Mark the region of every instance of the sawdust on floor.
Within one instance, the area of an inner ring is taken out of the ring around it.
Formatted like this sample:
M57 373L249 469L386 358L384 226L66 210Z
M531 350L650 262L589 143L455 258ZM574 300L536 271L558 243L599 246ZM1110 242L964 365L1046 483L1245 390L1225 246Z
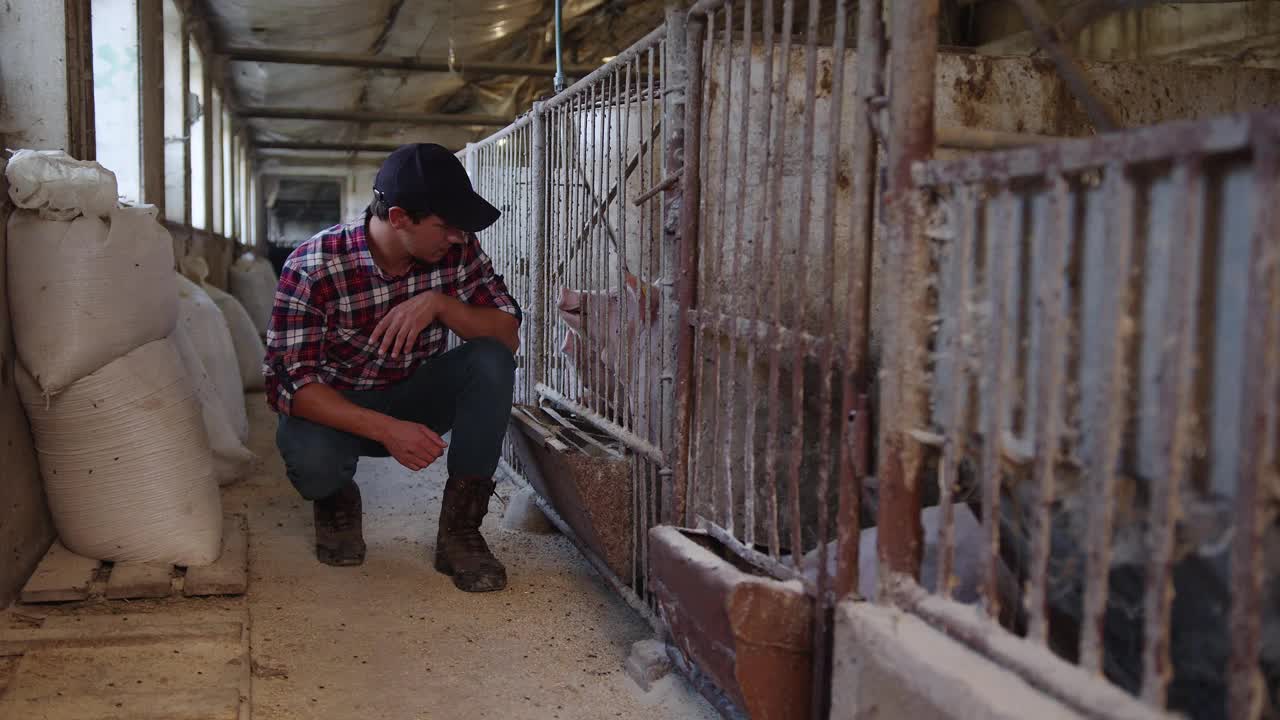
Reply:
M595 720L603 718L676 719L716 718L715 711L680 678L670 677L645 694L621 670L632 643L651 635L650 627L611 592L564 536L501 531L499 502L495 499L483 530L497 554L508 565L509 585L503 592L472 595L460 592L430 564L445 473L444 462L414 474L389 459L362 459L357 479L363 491L368 555L363 567L335 568L322 565L313 558L311 507L290 487L274 444L275 419L260 394L247 396L251 425L250 447L261 459L251 476L224 490L224 508L249 516L249 589L246 597L132 602L98 601L76 606L19 607L5 612L5 627L33 622L73 622L76 616L126 613L172 619L245 618L251 627L253 717L259 720L371 717L398 720L442 720L484 718ZM509 496L515 488L503 482L498 495Z

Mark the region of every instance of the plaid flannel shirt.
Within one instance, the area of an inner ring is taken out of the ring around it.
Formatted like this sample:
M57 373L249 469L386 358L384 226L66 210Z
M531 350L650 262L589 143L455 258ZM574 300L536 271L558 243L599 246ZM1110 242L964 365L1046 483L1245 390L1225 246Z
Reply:
M423 361L445 351L448 331L439 321L425 328L409 351L395 358L380 354L369 338L378 323L394 306L425 291L436 290L470 305L496 308L522 319L522 311L472 234L465 245L454 245L436 265L415 264L405 274L390 278L376 265L368 248L364 223L360 222L328 228L296 248L283 265L267 335L267 352L264 363L268 402L282 413L290 414L295 392L312 382L321 382L336 389L363 390L384 387L406 379Z

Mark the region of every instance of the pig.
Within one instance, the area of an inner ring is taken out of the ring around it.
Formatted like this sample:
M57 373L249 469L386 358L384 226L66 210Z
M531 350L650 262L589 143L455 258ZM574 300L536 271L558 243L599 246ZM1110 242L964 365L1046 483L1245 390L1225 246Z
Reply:
M661 323L659 289L624 270L623 289L585 291L562 287L557 308L564 327L564 337L559 349L568 359L573 372L582 383L580 403L611 418L632 417L648 406L649 391L657 380L646 355L650 350L656 358L660 357ZM628 371L635 379L639 393L635 392L627 385ZM571 396L576 380L570 380L567 395ZM646 429L640 427L638 434L644 435Z

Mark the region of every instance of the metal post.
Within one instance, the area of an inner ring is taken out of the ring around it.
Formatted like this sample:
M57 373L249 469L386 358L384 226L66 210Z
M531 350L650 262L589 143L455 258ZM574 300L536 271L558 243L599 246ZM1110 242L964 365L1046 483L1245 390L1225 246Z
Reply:
M885 356L877 474L880 478L882 497L878 551L882 594L889 585L887 574L900 573L917 578L922 555L922 533L920 517L920 479L923 449L908 432L924 426L928 410L925 370L922 359L926 356L929 325L927 276L929 261L929 242L924 233L923 201L912 185L911 164L931 157L934 144L934 94L939 0L892 3L891 32L889 164L885 200L885 230L890 256L888 276L894 285L887 307L894 308Z
M533 322L531 336L533 346L527 356L530 365L525 368L531 388L545 382L546 334L544 326L547 315L547 287L546 270L548 260L546 217L547 191L545 125L543 103L534 102L531 126L532 142L530 162L531 167L533 236L530 263L531 307L531 318L526 318L526 322Z
M555 64L554 89L556 93L562 92L565 88L566 84L563 69L562 42L562 17L561 0L555 0L554 7Z
M686 364L691 358L680 350L684 341L691 342L676 293L676 267L684 258L677 252L680 239L683 192L688 183L683 172L680 185L663 192L663 212L661 276L659 282L663 298L663 328L661 388L661 445L675 474L669 479L664 477L659 500L664 522L675 524L683 523L685 477L679 473L687 470L687 434L676 449L677 409L675 379L683 355ZM679 2L668 2L666 9L666 56L663 61L666 71L663 98L663 132L667 135L662 174L669 176L684 168L685 109L688 74L686 62L687 17ZM688 431L687 417L681 426ZM687 408L687 395L681 406ZM686 456L679 455L682 447ZM696 173L696 165L690 170Z

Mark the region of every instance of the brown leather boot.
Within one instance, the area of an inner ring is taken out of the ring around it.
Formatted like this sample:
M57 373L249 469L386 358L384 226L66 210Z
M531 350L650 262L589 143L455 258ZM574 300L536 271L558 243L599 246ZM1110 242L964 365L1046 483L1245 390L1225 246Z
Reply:
M479 477L463 478L450 477L445 485L434 564L438 571L453 576L455 586L466 592L484 592L504 589L507 583L505 568L491 552L479 529L487 511L489 498L496 484L492 478Z
M316 554L320 562L336 566L351 566L363 564L367 549L362 534L362 502L358 485L352 480L348 485L328 497L313 502L315 532Z

